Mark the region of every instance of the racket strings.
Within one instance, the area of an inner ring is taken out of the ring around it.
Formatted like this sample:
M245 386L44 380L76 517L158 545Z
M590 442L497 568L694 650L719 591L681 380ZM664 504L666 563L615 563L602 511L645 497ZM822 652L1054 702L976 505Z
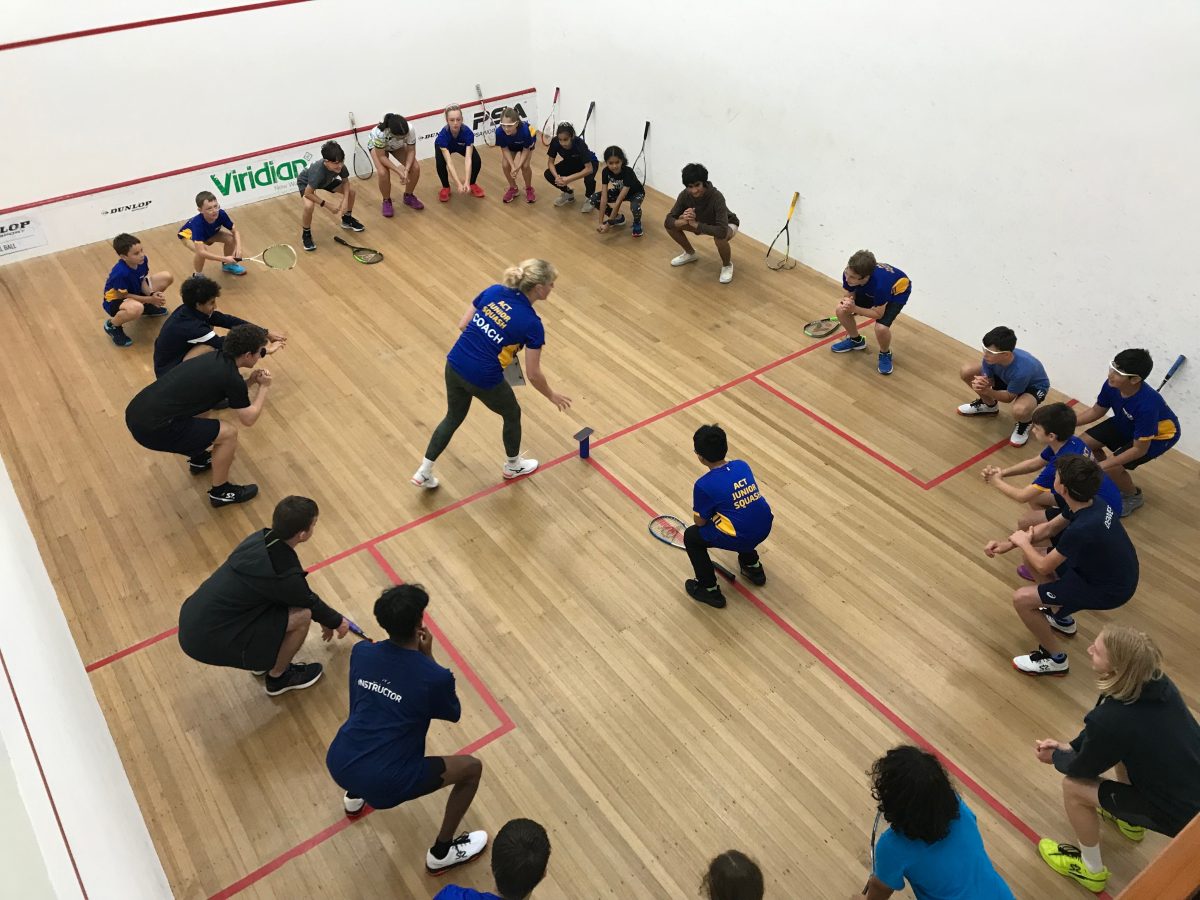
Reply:
M277 245L265 249L261 257L264 264L271 268L284 269L291 269L297 261L297 255L294 249L288 245Z
M683 532L677 523L669 520L660 518L655 520L651 524L651 529L656 535L673 544L683 545Z

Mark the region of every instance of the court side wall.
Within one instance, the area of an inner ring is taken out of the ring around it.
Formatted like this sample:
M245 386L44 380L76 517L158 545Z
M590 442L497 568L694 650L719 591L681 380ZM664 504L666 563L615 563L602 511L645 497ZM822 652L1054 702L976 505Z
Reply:
M1174 0L1137 6L1111 0L956 5L924 0L895 4L884 0L645 3L613 28L597 24L591 7L530 0L533 77L543 109L559 84L567 118L580 122L590 98L598 103L588 142L595 150L613 142L635 155L646 118L652 121L649 181L668 195L678 191L681 165L702 161L751 236L768 244L782 223L793 190L802 194L791 244L804 263L837 279L851 252L865 247L911 274L915 287L908 313L973 346L997 323L1015 328L1022 346L1044 360L1056 387L1088 403L1094 399L1115 351L1144 346L1155 356L1154 387L1180 352L1193 357L1165 391L1183 422L1182 450L1200 456L1200 292L1193 259L1200 205L1200 52L1200 5ZM735 266L762 266L762 257L734 244ZM898 375L904 372L905 337L901 320L894 347ZM675 245L656 239L646 250L670 258ZM734 277L730 303L746 302ZM950 371L919 376L956 378Z

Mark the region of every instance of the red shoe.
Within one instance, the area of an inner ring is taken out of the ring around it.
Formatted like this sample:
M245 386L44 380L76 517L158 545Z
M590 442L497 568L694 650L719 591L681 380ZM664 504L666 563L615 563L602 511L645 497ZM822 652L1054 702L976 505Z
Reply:
M481 199L485 197L484 189L479 184L470 184L470 190L473 196Z
M536 200L536 195L534 190L532 186L525 188L525 198L528 203L534 203Z
M502 198L502 202L506 204L511 202L518 196L518 189L515 187L509 187L505 192Z
M446 187L440 189L438 196L440 202L448 202L451 198L451 192L450 188Z

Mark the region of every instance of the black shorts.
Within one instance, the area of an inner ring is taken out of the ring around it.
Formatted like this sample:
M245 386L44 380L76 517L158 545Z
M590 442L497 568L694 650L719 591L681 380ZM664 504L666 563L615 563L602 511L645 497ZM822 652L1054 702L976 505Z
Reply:
M217 438L220 430L220 421L216 419L200 418L184 418L173 421L163 428L147 431L130 427L130 431L135 440L143 447L160 452L175 453L187 456L193 456L211 447Z
M125 300L134 298L125 297L127 298L110 301L106 300L102 301L102 306L107 315L111 317L116 315L120 310L122 305Z
M887 302L883 315L876 320L877 324L890 327L904 307L904 303L892 302ZM874 307L867 305L860 304L856 295L855 302L856 307L863 309L873 309Z
M1045 399L1048 393L1048 389L1038 388L1030 388L1021 395L1028 394L1034 397L1037 404L1040 405ZM998 390L1008 391L1009 389L1006 382L1002 379L992 376L993 389Z
M1138 790L1130 784L1111 780L1101 780L1098 788L1099 804L1103 809L1131 825L1143 827L1162 834L1173 837L1180 831L1185 823L1177 825L1164 824L1155 819L1156 813Z
M342 184L348 182L348 178L340 177L326 186L319 188L314 188L314 191L319 190L323 190L332 193L336 193ZM301 186L297 184L298 192L303 196L308 185Z
M1095 440L1115 455L1130 448L1134 443L1121 428L1114 417L1109 417L1086 431L1087 435ZM1125 470L1132 470L1160 456L1176 444L1180 437L1177 433L1174 438L1167 440L1151 440L1146 454L1134 461L1124 464Z
M1118 608L1131 599L1134 591L1106 591L1088 583L1073 570L1068 570L1059 580L1037 585L1039 597L1044 605L1058 608L1057 613L1060 617L1070 615L1081 610L1106 610Z

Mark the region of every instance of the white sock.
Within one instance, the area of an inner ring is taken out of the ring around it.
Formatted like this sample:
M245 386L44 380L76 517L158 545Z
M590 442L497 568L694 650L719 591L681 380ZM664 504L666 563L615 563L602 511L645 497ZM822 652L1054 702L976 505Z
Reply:
M418 471L419 474L427 477L431 475L434 464L434 461L427 458L423 458Z
M506 460L508 467L517 468L521 461L521 457L519 456L507 457Z
M1101 856L1100 848L1099 844L1092 846L1080 845L1082 863L1093 873L1097 874L1104 870L1104 866Z

